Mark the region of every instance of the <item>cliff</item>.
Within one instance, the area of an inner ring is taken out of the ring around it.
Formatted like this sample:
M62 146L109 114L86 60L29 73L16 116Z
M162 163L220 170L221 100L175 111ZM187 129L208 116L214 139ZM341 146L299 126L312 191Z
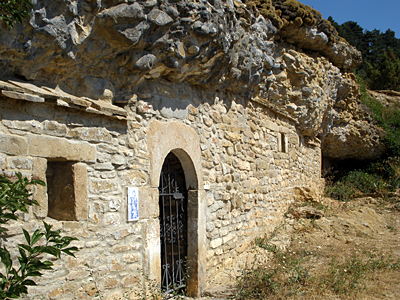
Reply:
M375 126L360 101L360 94L353 75L349 72L361 62L361 54L339 37L336 31L317 11L296 1L268 0L242 2L229 0L189 1L184 0L172 1L114 1L110 0L48 1L35 1L32 16L24 26L18 25L11 29L2 24L2 34L0 38L0 59L1 79L5 80L18 78L40 86L55 87L75 96L100 100L123 106L133 99L152 101L147 89L153 82L161 82L165 85L186 85L226 95L239 101L251 100L268 106L296 122L299 131L310 144L322 141L323 156L339 159L348 158L368 159L379 156L385 148L381 144L382 132Z

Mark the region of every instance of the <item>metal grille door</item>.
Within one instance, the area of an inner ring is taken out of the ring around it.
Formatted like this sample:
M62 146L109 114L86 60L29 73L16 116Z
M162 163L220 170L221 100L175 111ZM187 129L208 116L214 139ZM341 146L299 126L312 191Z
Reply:
M160 216L160 226L162 275L162 288L164 293L178 292L184 288L186 284L185 279L185 260L187 256L187 195L184 175L182 167L176 156L170 153L165 160L160 177L159 194Z

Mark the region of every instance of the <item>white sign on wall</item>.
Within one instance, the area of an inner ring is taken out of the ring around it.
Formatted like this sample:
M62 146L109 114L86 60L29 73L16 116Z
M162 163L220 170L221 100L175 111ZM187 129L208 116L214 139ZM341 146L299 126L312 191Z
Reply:
M139 202L138 187L128 187L128 206L127 204L128 210L128 221L138 221L139 219Z

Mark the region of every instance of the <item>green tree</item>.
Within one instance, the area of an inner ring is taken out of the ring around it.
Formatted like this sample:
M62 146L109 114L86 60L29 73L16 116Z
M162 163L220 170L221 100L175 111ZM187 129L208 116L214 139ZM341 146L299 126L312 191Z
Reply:
M3 245L5 240L8 238L6 225L11 220L18 220L18 212L28 213L28 207L34 205L38 205L37 201L31 199L32 195L27 188L31 185L44 185L43 181L36 179L29 180L18 173L15 178L9 178L0 172L0 225L0 258L1 262L0 285L0 299L14 299L28 293L28 286L36 285L32 278L41 276L43 270L51 270L53 265L52 261L46 260L45 255L50 255L59 259L62 253L73 256L77 248L68 246L73 241L78 239L66 236L60 236L60 231L51 230L52 226L44 222L44 231L37 229L31 236L26 230L22 229L25 240L25 242L17 245L18 254L14 259L8 249ZM13 253L17 251L10 251Z
M13 27L14 22L22 23L26 18L30 17L30 11L33 7L31 0L0 0L0 20L4 21L9 27Z
M385 32L375 29L371 31L365 30L356 22L350 21L344 23L340 25L334 21L332 17L327 18L337 30L340 36L346 39L350 44L358 49L362 53L363 63L357 67L356 72L367 84L369 89L378 90L390 89L400 91L400 69L399 65L400 55L400 39L396 38L393 30L389 29Z
M376 90L391 89L389 90L400 90L400 59L395 56L392 48L389 48L381 54L378 61L373 65L366 61L366 72L368 84L369 88Z

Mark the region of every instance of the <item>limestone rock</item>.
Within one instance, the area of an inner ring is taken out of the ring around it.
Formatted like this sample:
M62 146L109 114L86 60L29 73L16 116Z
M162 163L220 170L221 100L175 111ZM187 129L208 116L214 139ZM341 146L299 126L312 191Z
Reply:
M367 109L361 102L361 95L358 86L355 81L354 75L346 74L343 78L338 90L337 101L331 111L332 117L331 122L325 130L325 135L323 140L322 149L325 157L340 159L354 158L361 159L372 159L380 157L385 150L385 146L382 142L384 135L384 131L375 125Z
M147 17L148 21L149 21L159 26L163 26L168 24L172 22L173 20L169 15L162 11L157 9L153 9L148 15Z
M139 69L144 70L151 70L155 64L157 60L156 56L155 56L152 54L146 54L136 61L135 65L134 66Z
M317 219L321 219L324 215L324 212L315 208L311 206L305 206L303 207L297 208L292 211L291 213L297 218Z
M227 93L243 101L255 101L272 108L296 123L299 132L312 140L316 137L322 138L324 155L338 158L355 157L362 158L377 157L383 150L381 143L381 132L373 123L360 103L356 87L349 89L344 82L355 85L355 78L343 80L361 61L361 54L339 37L335 29L316 11L296 1L267 1L270 5L268 10L257 1L247 1L246 5L238 1L204 1L200 3L185 2L129 1L125 3L105 1L84 1L81 6L67 2L54 3L48 0L34 3L32 18L22 26L17 24L13 29L5 28L0 38L0 69L4 70L0 79L23 78L28 81L49 87L55 86L83 102L85 97L111 104L124 105L156 81L164 81L171 85L183 83L192 88ZM160 98L150 97L144 100L168 118L187 118L186 101L191 101L190 92L182 91L182 97L168 93ZM32 101L43 101L42 96L28 96L17 91L2 90L6 94ZM181 106L162 107L163 103L170 104L171 100L184 101ZM71 102L63 99L57 99L57 105L71 107ZM105 114L111 114L107 105L102 105Z

